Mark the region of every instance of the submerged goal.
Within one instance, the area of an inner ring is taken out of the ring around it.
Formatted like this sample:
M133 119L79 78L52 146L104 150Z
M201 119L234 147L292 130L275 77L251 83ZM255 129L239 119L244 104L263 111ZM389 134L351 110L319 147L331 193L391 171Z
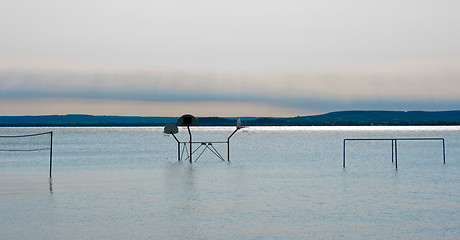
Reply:
M444 164L446 163L445 150L445 142L444 138L434 138L430 137L432 138L354 138L344 139L343 142L343 168L345 168L346 150L346 142L349 141L391 141L392 145L392 160L395 164L395 167L397 170L398 166L398 149L397 145L398 141L442 141L443 162Z
M32 134L23 135L7 136L0 136L0 152L21 152L21 151L25 152L40 151L44 151L49 150L50 154L49 155L49 162L50 160L49 169L49 176L52 177L52 163L53 141L53 132L51 131L49 132L38 133Z

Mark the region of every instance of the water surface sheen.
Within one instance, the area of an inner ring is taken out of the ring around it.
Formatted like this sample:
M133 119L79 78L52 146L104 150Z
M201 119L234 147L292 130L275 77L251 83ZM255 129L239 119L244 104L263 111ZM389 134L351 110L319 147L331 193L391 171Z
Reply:
M173 137L164 135L161 128L0 128L0 135L15 135L54 130L53 159L53 178L48 178L49 152L0 152L0 239L458 239L460 232L460 127L250 127L240 131L231 138L231 162L221 161L208 151L194 164L177 161L177 145ZM346 168L342 168L343 138L394 138L398 137L443 137L446 142L446 165L442 158L442 143L438 141L398 142L398 170L391 161L391 142L347 142ZM219 127L197 127L192 129L194 141L224 141L235 128ZM177 138L186 141L188 137L187 131L181 128ZM226 158L226 145L214 145Z

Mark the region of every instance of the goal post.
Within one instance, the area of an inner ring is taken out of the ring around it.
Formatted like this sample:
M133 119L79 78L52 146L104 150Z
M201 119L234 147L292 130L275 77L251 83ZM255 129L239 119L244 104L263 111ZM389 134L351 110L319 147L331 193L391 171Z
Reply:
M50 151L49 158L50 163L49 164L49 176L52 177L52 165L53 143L53 130L48 132L36 133L32 134L20 135L16 135L4 136L0 135L0 152L10 152L33 151L41 151L48 150Z

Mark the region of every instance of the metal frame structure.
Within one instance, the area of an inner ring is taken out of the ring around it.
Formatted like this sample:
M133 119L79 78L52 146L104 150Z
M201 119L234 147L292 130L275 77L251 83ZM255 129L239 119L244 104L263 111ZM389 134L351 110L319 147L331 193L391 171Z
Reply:
M180 141L173 135L176 140L178 144L178 161L183 161L181 160L187 161L188 159L191 163L193 161L191 156L203 147L204 147L197 157L194 161L195 162L200 158L205 151L209 149L214 155L220 159L220 160L225 161L225 159L213 145L214 144L227 144L227 150L228 154L227 157L227 161L230 161L229 155L229 143L228 141L224 141L202 142L182 142ZM200 144L193 151L189 151L187 147L187 143L196 144ZM184 159L184 153L188 154L187 155ZM181 145L183 145L182 150L181 149Z
M48 134L50 134L50 147L48 148L30 149L22 150L18 149L6 150L1 150L0 148L0 151L33 151L50 150L50 161L49 176L51 179L52 173L52 162L53 144L53 131L49 131L51 132L47 132L32 134L25 135L9 136L0 136L2 138L15 138L30 137Z
M178 161L187 160L191 163L193 162L192 155L204 146L204 147L198 156L195 160L195 162L200 158L205 151L209 149L213 154L221 160L225 162L225 159L213 145L214 144L227 144L227 161L230 161L230 139L236 132L242 128L240 119L237 120L236 128L229 136L226 141L216 141L194 142L192 140L192 134L190 130L190 126L198 125L196 118L191 115L184 115L178 119L178 125L182 126L186 126L189 134L189 141L180 141L174 134L179 132L175 124L170 123L165 126L164 133L169 134L173 136L177 143L178 155ZM192 144L199 144L199 146L195 148L195 150L192 149ZM184 160L184 152L187 153L187 157ZM187 149L187 143L189 143L189 149ZM181 145L183 145L182 152L181 149Z
M372 138L368 139L362 138L358 138L354 139L344 139L343 142L343 168L345 168L346 150L346 141L392 141L392 160L395 164L395 168L397 169L398 167L397 146L397 141L435 141L439 140L442 141L443 153L443 162L445 165L445 142L444 138Z

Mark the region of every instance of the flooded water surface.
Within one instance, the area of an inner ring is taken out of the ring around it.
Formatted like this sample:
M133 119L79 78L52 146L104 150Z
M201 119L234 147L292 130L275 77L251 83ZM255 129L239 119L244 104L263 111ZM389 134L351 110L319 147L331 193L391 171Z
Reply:
M178 145L172 136L163 134L162 128L0 128L0 135L17 135L53 131L53 173L49 179L49 150L26 152L0 151L0 239L458 239L460 232L460 127L250 127L239 131L230 139L231 161L222 161L209 150L204 151L196 162L178 161ZM343 156L343 138L424 138L445 138L446 163L444 165L442 141L398 141L398 169L392 161L392 141L351 141L346 144L346 167L342 168ZM193 142L225 141L235 128L224 127L192 127ZM226 160L227 144L216 143L212 145ZM188 141L187 129L181 129L177 137L181 141ZM198 150L193 156L194 161L202 151Z

